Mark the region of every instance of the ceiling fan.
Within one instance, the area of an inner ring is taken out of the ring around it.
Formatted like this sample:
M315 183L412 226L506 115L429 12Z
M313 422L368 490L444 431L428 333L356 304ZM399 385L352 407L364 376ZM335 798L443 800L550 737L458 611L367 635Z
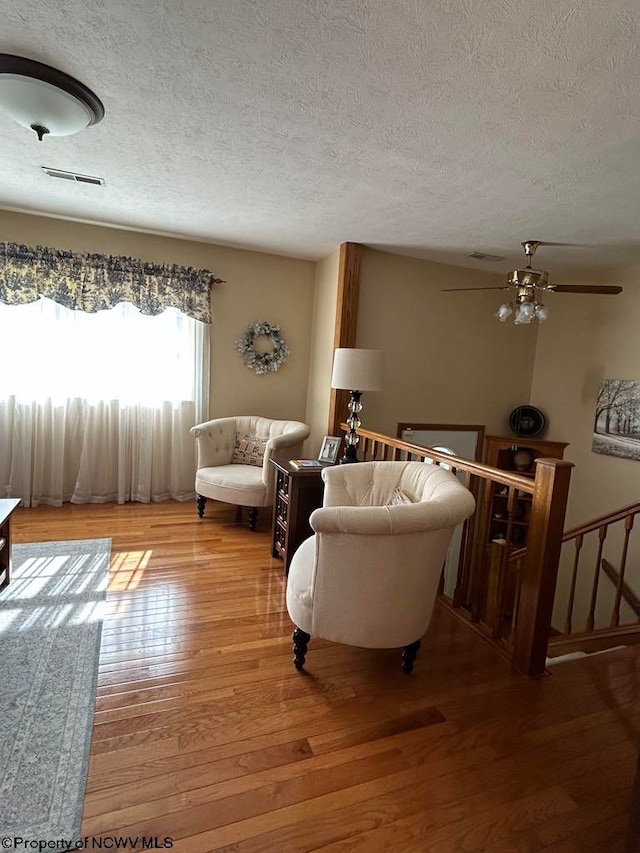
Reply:
M527 260L526 268L511 271L508 275L508 283L502 286L473 288L448 288L444 291L493 290L512 290L512 301L501 304L494 316L503 323L513 313L515 324L529 324L535 316L540 322L548 318L548 309L541 301L543 295L548 292L561 293L578 293L615 295L621 293L623 288L619 286L597 285L593 286L581 285L565 285L549 283L547 270L532 269L531 260L540 245L562 245L533 240L524 240L522 244Z

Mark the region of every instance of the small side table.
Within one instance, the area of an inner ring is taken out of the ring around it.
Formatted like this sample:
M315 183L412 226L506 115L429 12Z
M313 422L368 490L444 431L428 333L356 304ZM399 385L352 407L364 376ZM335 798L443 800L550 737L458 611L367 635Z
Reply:
M20 499L12 498L7 499L0 499L0 579L4 574L4 579L0 581L0 589L8 585L11 578L11 515L20 503Z
M323 467L331 467L330 463L316 468L296 468L289 463L270 459L275 469L275 493L273 519L272 556L282 558L284 562L284 571L287 576L292 556L303 540L313 534L309 521L310 514L322 505L324 484L321 475Z

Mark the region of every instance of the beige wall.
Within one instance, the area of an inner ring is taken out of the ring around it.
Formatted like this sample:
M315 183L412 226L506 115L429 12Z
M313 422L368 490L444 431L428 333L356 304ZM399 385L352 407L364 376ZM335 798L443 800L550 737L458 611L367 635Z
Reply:
M567 520L570 525L577 524L638 499L640 483L640 462L592 453L591 446L596 397L600 381L604 378L640 379L640 297L634 277L630 275L624 293L618 296L558 295L549 297L550 319L540 327L533 381L533 392L541 407L548 413L553 437L571 442L565 454L576 466L573 472ZM618 277L615 281L625 284L624 277Z
M212 290L213 323L211 345L211 415L250 414L303 420L305 416L310 342L309 335L313 307L315 263L197 242L29 215L0 211L0 233L4 241L21 242L72 250L126 255L156 262L174 263L211 270L228 283ZM233 348L234 341L242 335L247 325L262 320L278 323L291 352L289 359L277 373L258 376L248 369Z
M363 394L363 426L395 436L397 422L462 423L483 423L489 432L503 433L508 427L508 415L515 406L529 401L536 335L535 327L516 327L511 323L502 324L492 316L505 296L500 290L475 293L442 293L444 287L496 286L496 275L437 264L366 248L362 265L357 342L358 347L382 349L385 354L386 372L383 392Z
M552 436L570 442L564 456L574 463L565 527L574 526L638 500L640 491L640 462L593 453L591 449L595 404L600 381L604 378L640 379L640 295L637 290L637 276L630 272L608 279L626 287L620 296L558 295L548 297L550 318L540 327L532 387L536 399L548 415ZM573 622L574 630L585 630L597 553L597 536L592 534L585 539L581 555ZM564 623L574 556L573 546L569 544L563 550L559 573L554 625L561 628ZM613 604L614 587L608 579L602 579L599 586L596 626L608 626ZM640 589L640 543L632 535L626 578L634 590ZM622 548L622 528L616 524L609 532L604 554L614 565L619 565ZM634 621L623 606L623 622Z
M316 265L314 306L313 313L313 326L311 330L311 351L310 355L306 421L311 427L311 435L306 445L306 453L313 458L318 454L323 436L326 434L329 416L330 388L334 346L334 334L338 286L339 254L338 249Z

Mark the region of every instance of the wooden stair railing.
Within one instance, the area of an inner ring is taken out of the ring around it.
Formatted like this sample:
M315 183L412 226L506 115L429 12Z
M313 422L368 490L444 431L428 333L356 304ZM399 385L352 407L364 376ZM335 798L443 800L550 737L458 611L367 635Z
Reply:
M626 590L633 595L625 580L630 537L633 530L635 517L640 511L640 502L636 502L604 515L586 524L570 529L563 534L563 544L574 542L574 552L570 591L565 622L565 635L570 635L573 630L573 618L576 601L576 591L582 555L584 551L585 537L591 533L597 535L597 554L593 566L593 574L586 622L585 633L594 632L596 625L596 618L601 575L612 577L616 585L614 601L608 626L599 627L617 628L620 624L621 614L621 604ZM608 573L605 567L605 563L613 569L613 563L604 557L604 551L607 544L610 530L614 525L623 526L623 533L619 561L619 569L612 573ZM638 619L636 614L635 623Z
M532 676L544 673L554 600L556 580L572 463L557 459L537 458L534 479L440 452L368 430L358 429L360 458L367 461L413 460L446 466L462 479L480 504L481 493L497 484L507 489L508 523L503 545L498 546L489 542L488 519L481 525L478 511L463 525L460 559L452 597L440 594L442 601L511 660L515 669ZM531 494L529 537L530 546L517 562L510 561L516 492ZM346 423L340 426L346 432Z
M597 641L601 648L604 641L627 641L635 634L640 635L640 599L626 580L630 542L636 515L640 514L640 502L635 502L565 531L562 536L561 570L571 573L566 601L556 602L556 610L564 613L562 631L549 638L551 647L561 646L566 650L572 643L585 646L591 640ZM606 610L601 580L603 576L612 582L615 591L610 612ZM511 554L512 560L522 560L526 554L525 548ZM624 619L622 613L623 601L632 613ZM615 561L611 554L605 555L606 550L615 552ZM582 627L576 628L576 621L580 621ZM576 616L576 610L580 611L580 616Z

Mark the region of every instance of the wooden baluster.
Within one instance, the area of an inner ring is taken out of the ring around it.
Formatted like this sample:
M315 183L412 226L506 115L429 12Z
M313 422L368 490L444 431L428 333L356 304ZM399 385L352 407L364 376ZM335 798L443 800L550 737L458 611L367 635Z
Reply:
M598 530L599 541L598 554L596 560L590 605L586 630L589 632L594 630L596 602L601 565L602 553L608 529L608 525L604 524Z
M492 630L492 637L497 640L502 634L502 629L503 617L506 604L505 600L507 587L507 581L508 561L512 538L515 503L515 488L511 486L508 488L507 509L507 528L505 536L506 543L503 549L499 566L499 572L497 580L496 599L496 616Z
M456 609L465 606L468 602L468 590L472 555L473 533L475 522L475 513L471 517L465 520L462 532L460 550L461 558L458 564L456 583L453 596L453 605ZM475 491L471 486L471 474L467 473L465 479L465 485L476 495Z
M516 623L520 597L521 583L523 564L523 558L521 555L514 563L514 569L516 573L516 585L511 620L511 637L513 637Z
M581 551L583 543L583 535L579 534L575 540L575 550L572 576L566 621L564 627L564 633L568 635L572 633L572 616L574 604L577 575Z
M489 514L486 510L486 502L494 486L495 481L489 479L483 484L484 490L482 498L482 509L479 514L480 521L475 525L475 542L472 549L471 582L471 601L470 613L472 622L480 621L484 609L485 595L489 573L490 549L488 545L490 526L490 519ZM480 510L480 505L476 497L478 508Z
M622 593L624 585L624 577L626 566L628 547L630 534L633 527L635 516L628 516L625 520L625 532L619 574L618 582L616 590L616 594L611 621L611 627L619 626L620 618L620 608Z
M548 646L567 499L573 463L555 459L536 459L536 471L528 532L526 557L523 569L518 614L515 625L513 656L513 664L516 669L531 675L540 675L544 673Z
M502 564L506 546L500 542L494 541L485 544L486 562L486 580L481 592L484 596L484 602L481 597L480 605L481 621L490 629L492 637L498 636L496 629L496 625L499 618L498 599L498 590Z

